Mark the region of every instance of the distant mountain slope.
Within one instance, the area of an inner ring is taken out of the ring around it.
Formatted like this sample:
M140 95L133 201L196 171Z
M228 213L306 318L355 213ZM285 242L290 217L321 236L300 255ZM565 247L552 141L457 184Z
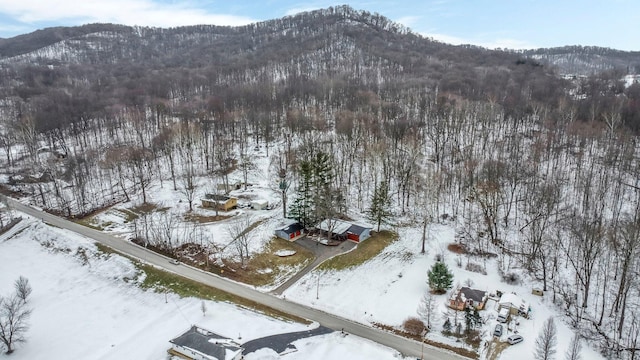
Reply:
M395 103L403 100L408 92L440 94L475 101L490 101L503 106L507 115L530 112L530 101L555 106L560 95L566 92L566 85L553 70L516 52L490 50L475 46L454 46L423 37L381 15L339 6L238 27L204 25L172 28L133 27L105 24L96 24L70 28L50 28L0 42L0 94L30 103L38 112L38 122L47 130L53 112L59 118L69 118L72 110L61 110L62 103L94 117L105 111L105 104L144 104L161 99L185 103L195 97L218 96L226 109L235 108L245 110L246 101L255 101L265 112L273 110L273 102L293 103L313 99L334 100L336 108L343 106L346 98L353 99L368 91ZM392 117L399 116L400 110L389 110Z
M0 58L7 58L29 53L61 41L97 32L110 31L114 32L119 31L125 31L129 28L121 25L105 24L89 24L76 27L57 27L45 29L7 39L0 39Z
M566 74L587 75L604 71L617 70L625 74L636 74L640 73L640 51L627 52L608 48L585 46L566 46L555 48L546 48L523 51L524 55L556 67L561 74Z

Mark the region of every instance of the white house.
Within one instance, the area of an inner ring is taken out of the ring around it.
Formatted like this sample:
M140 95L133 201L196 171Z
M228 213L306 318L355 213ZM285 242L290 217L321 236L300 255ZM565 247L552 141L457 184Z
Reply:
M232 340L196 326L192 326L188 331L174 339L170 340L172 346L168 351L170 354L189 359L198 360L240 360L242 357L242 348Z
M251 201L251 208L254 210L265 210L268 206L268 201L266 200L255 200Z

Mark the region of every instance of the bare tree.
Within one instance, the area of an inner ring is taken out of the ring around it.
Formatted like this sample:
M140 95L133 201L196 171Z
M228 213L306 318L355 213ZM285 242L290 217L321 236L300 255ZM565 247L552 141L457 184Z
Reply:
M581 347L582 347L580 335L577 333L575 333L572 339L568 349L565 355L565 360L581 360L580 351L581 353Z
M193 203L195 195L196 189L195 179L196 175L196 169L194 165L193 156L192 151L185 151L182 160L183 176L181 180L181 185L180 190L185 196L188 202L189 206L189 211L193 211Z
M423 296L418 306L417 313L423 321L427 322L427 329L431 329L431 323L435 314L435 301L434 297L431 293L427 292Z
M549 317L546 321L540 333L536 339L534 353L534 358L537 360L549 360L553 359L556 352L557 336L557 332L555 324L553 318Z
M154 245L159 247L167 251L176 252L176 247L178 244L176 240L177 234L176 232L177 228L177 220L175 215L168 212L164 212L158 216L157 221L154 219L151 226L151 232Z
M255 163L251 160L251 158L245 155L242 155L239 162L237 167L240 169L243 175L243 186L246 191L247 188L248 176L250 172L257 169L257 167Z
M242 266L244 267L246 261L249 257L249 248L250 238L248 235L252 222L252 218L249 216L247 216L230 223L227 227L227 231L233 240L229 245L233 244L233 245L237 251L241 261Z
M207 307L205 302L204 299L201 303L201 310L203 314L204 317L206 315Z
M25 304L27 302L28 298L32 291L32 288L27 278L23 276L20 276L15 282L14 284L16 292L16 296L22 300Z
M0 341L4 344L7 354L11 354L14 350L15 344L27 341L24 336L29 327L27 322L31 314L31 309L27 308L25 302L17 295L7 298L0 297Z

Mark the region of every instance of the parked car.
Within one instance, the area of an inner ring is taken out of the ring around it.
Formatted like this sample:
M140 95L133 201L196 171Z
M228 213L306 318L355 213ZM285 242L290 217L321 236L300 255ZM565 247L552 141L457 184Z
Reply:
M510 313L508 308L504 308L500 309L497 319L498 322L504 323L508 321Z
M503 332L503 326L501 324L497 324L495 327L493 335L497 337L501 337L501 336Z
M511 346L512 345L519 343L523 341L523 337L521 335L513 334L508 337L507 340Z

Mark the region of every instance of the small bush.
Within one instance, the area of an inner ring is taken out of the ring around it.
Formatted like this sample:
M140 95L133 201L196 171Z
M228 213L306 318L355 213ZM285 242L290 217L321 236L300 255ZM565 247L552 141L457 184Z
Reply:
M403 323L403 329L410 334L415 335L419 335L423 333L425 329L425 326L423 322L419 319L415 317L411 317L406 319Z
M466 270L474 272L484 274L482 275L487 275L487 273L482 265L475 263L469 262L466 266L465 268Z
M502 277L503 281L508 284L512 285L516 285L520 283L520 277L518 274L514 273L505 273Z

